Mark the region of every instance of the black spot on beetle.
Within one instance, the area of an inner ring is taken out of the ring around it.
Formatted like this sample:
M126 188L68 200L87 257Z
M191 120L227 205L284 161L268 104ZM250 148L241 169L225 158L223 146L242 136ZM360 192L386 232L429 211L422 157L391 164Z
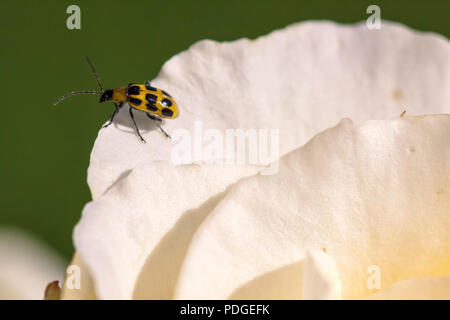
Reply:
M139 99L131 97L130 98L129 96L128 101L131 103L137 106L141 105L142 101Z
M146 94L146 96L145 97L148 102L153 105L156 104L157 100L157 96L153 94Z
M146 83L145 86L146 89L150 91L155 91L156 93L157 89L158 88L153 87L148 83Z
M162 114L162 115L170 117L173 116L173 111L168 108L163 108L161 112Z
M140 90L139 86L132 86L128 87L128 94L133 95L138 95L140 94Z
M163 94L169 97L172 97L170 94L163 90L161 90Z
M154 105L150 104L146 104L146 108L150 111L158 111L158 108Z
M164 98L161 102L164 106L168 107L172 106L172 101L166 98Z

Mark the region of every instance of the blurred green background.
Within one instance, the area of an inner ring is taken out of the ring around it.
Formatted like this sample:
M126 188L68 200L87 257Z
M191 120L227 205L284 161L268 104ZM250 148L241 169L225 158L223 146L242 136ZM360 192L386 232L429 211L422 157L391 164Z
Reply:
M346 23L358 22L367 18L366 8L371 4L380 5L382 19L398 21L416 29L437 32L449 38L450 30L449 18L450 1L334 1L266 1L262 0L242 1L135 1L23 1L1 0L0 5L1 18L0 25L1 49L0 54L2 100L0 122L0 197L1 201L0 226L14 226L24 229L49 244L68 261L73 253L72 230L79 218L84 204L90 200L90 194L86 181L90 152L99 129L113 111L112 105L98 105L98 97L80 96L67 100L57 107L51 106L55 99L71 90L96 90L97 86L84 59L85 54L91 58L106 88L153 79L166 60L201 39L232 40L244 37L254 38L295 22L314 19L325 19ZM66 9L71 3L81 7L81 30L68 30Z

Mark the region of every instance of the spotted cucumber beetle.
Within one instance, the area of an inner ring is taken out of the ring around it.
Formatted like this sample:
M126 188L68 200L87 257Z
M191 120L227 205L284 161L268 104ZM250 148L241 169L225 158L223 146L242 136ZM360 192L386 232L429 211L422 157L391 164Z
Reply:
M134 118L133 109L143 111L151 119L158 122L158 127L167 138L171 138L161 127L162 118L173 119L178 116L178 108L176 103L170 94L158 88L151 86L147 80L144 84L131 83L127 86L123 86L112 89L108 89L104 90L99 77L90 59L87 56L86 59L94 75L99 87L99 91L74 91L67 94L55 101L54 105L73 95L86 94L100 95L100 103L109 101L113 102L116 108L108 123L102 127L105 128L112 124L115 116L121 107L126 103L130 106L129 113L139 138L144 142L146 142L141 135Z

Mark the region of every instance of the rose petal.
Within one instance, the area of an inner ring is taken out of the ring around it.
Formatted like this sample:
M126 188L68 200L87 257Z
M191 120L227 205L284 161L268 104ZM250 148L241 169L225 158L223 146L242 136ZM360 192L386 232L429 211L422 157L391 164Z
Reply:
M410 280L401 281L384 290L367 297L367 299L376 300L397 300L401 299L406 300L450 300L450 276L445 276L443 277L427 277Z
M330 127L345 117L358 121L396 117L405 109L409 114L438 113L448 112L447 107L450 101L448 86L450 79L450 46L445 38L437 34L416 32L398 24L384 21L381 30L374 31L367 29L365 22L352 26L341 25L324 21L298 23L255 40L242 39L231 42L220 43L209 40L200 41L168 61L152 84L170 93L176 100L181 111L178 119L165 121L164 129L171 134L181 128L194 134L194 122L198 120L202 122L204 129L211 128L222 130L231 128L254 129L280 129L280 156L302 145L317 133ZM135 116L147 143L143 145L137 137L125 106L117 117L118 124L101 130L93 148L89 170L88 181L94 200L135 167L160 160L171 161L173 143L167 140L149 119L137 111ZM192 154L192 162L203 160L200 154Z
M373 293L367 283L371 275L366 272L373 265L381 271L381 290L398 281L427 276L440 276L450 274L450 115L411 117L388 121L371 121L355 126L348 120L343 121L336 127L320 134L303 147L281 159L279 174L271 176L255 176L240 181L221 202L201 226L193 239L180 274L175 297L179 299L226 299L256 279L261 279L260 290L264 288L264 275L304 259L306 249L326 250L336 263L341 281L343 298L361 298ZM304 273L291 271L282 278L291 282L279 283L279 288L272 286L259 295L272 297L283 288L300 284Z
M320 250L312 250L307 253L305 261L304 277L303 282L303 289L301 298L309 300L341 299L341 284L335 262L328 254Z
M147 166L143 166L132 171L127 178L122 180L100 199L87 205L84 210L82 220L75 228L74 235L78 250L83 253L83 261L89 261L92 267L90 271L95 280L96 290L99 297L111 299L131 298L135 285L142 281L146 286L146 290L140 293L138 288L137 298L171 298L182 259L195 229L223 196L228 186L241 177L257 172L257 168L246 166L239 167L214 165L208 166L191 165L179 166L175 171L172 165L162 162ZM138 282L138 278L141 268L148 269L149 276L144 275Z
M62 291L62 300L92 300L96 299L96 295L94 286L93 281L90 274L88 269L82 261L78 253L75 254L70 264L67 269L69 271L66 275ZM73 283L68 277L72 276L77 277L79 276L79 279L74 279ZM73 265L77 268L72 270ZM71 285L69 287L68 282L70 281ZM79 289L77 286L79 283Z

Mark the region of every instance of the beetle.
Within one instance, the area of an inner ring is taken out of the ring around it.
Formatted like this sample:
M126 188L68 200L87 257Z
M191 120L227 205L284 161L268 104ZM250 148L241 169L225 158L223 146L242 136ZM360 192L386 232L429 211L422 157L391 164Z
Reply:
M162 119L173 119L177 117L179 113L177 104L170 94L165 91L150 85L148 81L143 84L131 83L127 86L123 86L104 90L99 77L90 59L87 56L86 59L97 82L99 87L99 91L76 91L70 92L55 101L54 106L71 96L81 94L87 94L100 95L99 103L110 101L115 104L115 110L107 124L102 127L105 128L112 124L115 116L122 106L126 103L130 106L129 113L137 133L142 142L146 142L140 133L134 118L133 110L137 110L142 111L151 119L158 122L157 126L167 138L172 138L164 130L161 126Z

